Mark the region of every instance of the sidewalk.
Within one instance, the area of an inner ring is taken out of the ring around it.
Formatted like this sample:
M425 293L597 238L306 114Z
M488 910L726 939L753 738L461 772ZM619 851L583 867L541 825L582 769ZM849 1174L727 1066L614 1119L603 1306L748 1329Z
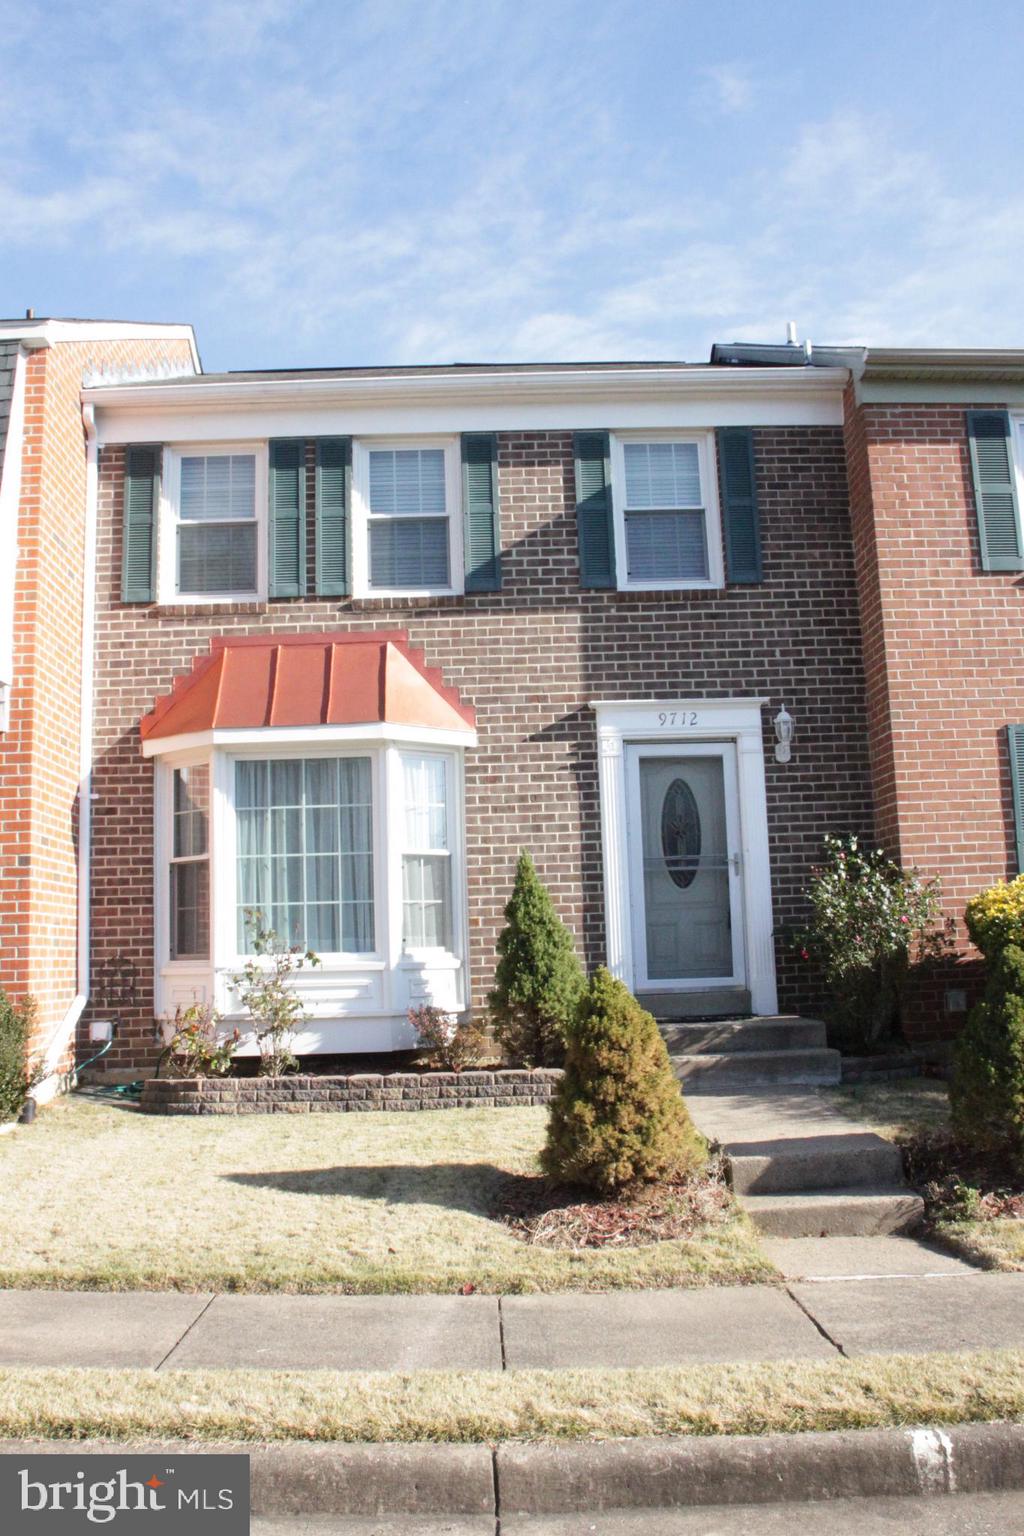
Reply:
M591 1367L637 1367L1024 1347L1024 1274L981 1273L947 1260L951 1273L906 1274L907 1265L922 1262L921 1245L898 1239L880 1240L897 1249L897 1274L788 1282L783 1289L765 1286L525 1296L274 1296L36 1291L0 1291L0 1366L143 1368L165 1370L200 1368L372 1371L565 1369Z

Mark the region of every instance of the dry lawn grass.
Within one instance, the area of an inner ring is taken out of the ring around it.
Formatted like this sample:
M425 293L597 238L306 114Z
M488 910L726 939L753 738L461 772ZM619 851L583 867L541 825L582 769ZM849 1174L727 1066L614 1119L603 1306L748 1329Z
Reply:
M496 1441L515 1439L783 1433L1024 1418L1024 1352L987 1353L706 1366L673 1369L487 1373L348 1374L335 1372L20 1370L0 1371L0 1438L168 1438L189 1440Z
M452 1292L468 1286L487 1292L586 1290L752 1282L776 1277L745 1218L735 1213L698 1229L693 1237L616 1251L555 1249L525 1244L490 1214L508 1173L534 1173L547 1118L544 1108L393 1114L168 1118L142 1115L132 1106L78 1096L44 1109L34 1126L0 1139L0 1286L58 1288L382 1292Z
M923 1130L944 1128L949 1122L949 1097L946 1083L934 1078L912 1077L874 1083L870 1081L850 1084L835 1090L829 1097L838 1111L861 1123L862 1127L890 1139L897 1139Z

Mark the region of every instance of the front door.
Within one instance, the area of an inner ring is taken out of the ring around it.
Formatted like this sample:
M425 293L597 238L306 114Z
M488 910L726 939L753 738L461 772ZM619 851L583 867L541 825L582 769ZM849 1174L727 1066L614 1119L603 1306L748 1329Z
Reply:
M636 991L665 991L746 985L742 923L742 883L735 745L729 743L636 745L627 748L627 777L630 902Z

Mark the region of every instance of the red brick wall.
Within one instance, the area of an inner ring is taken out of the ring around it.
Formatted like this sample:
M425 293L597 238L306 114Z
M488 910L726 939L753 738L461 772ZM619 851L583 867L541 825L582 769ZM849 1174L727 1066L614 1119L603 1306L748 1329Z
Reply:
M186 341L62 342L29 355L26 366L26 406L15 601L14 679L10 730L0 741L0 981L13 997L34 996L38 1006L37 1044L45 1044L73 1001L77 990L77 800L79 779L81 646L85 511L85 443L79 398L83 371L100 364L135 365L164 360L186 362L192 357Z
M152 766L140 756L138 719L215 635L401 626L477 710L480 745L467 762L467 840L474 1003L483 1005L517 850L528 846L590 965L605 958L595 730L590 700L764 694L769 815L782 1008L815 1007L815 984L794 960L785 933L803 917L800 895L826 830L868 830L871 817L860 640L840 429L760 430L756 435L767 582L710 592L624 594L583 591L578 582L571 433L505 433L499 438L504 575L503 592L437 600L296 600L210 609L124 606L119 594L123 449L102 452L99 550L93 899L94 966L125 956L139 969L138 1006L126 1011L112 1067L152 1060ZM797 735L789 767L775 764L770 718L784 700L796 719Z
M960 957L972 960L962 923L963 904L973 893L1000 878L1015 875L1012 805L1004 726L1024 721L1024 600L1018 574L981 572L964 406L871 403L856 410L849 398L846 428L857 573L862 606L869 719L880 835L901 861L942 877L946 909L958 922ZM976 988L977 968L960 963L944 969L920 993L912 1024L924 1036L956 1033L964 1017L944 1011L946 986Z

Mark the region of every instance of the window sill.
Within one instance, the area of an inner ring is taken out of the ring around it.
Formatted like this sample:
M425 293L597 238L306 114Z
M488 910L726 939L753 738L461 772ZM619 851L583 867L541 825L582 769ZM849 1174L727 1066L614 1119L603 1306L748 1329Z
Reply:
M442 589L416 589L412 590L394 589L373 589L363 590L353 593L354 600L359 601L385 600L400 601L414 601L418 599L431 600L464 596L461 590L450 586Z
M348 972L384 971L388 968L387 961L377 956L357 956L316 952L320 963L316 966L303 966L298 974L309 977L327 973ZM248 963L259 958L254 955L244 955L217 966L219 973L240 973ZM269 972L272 967L271 959L265 957L264 969Z
M718 583L710 580L702 581L666 581L628 582L619 585L616 590L623 593L689 592L714 592L724 590L724 583Z
M265 613L269 611L268 601L264 598L250 597L248 598L227 598L214 601L203 601L186 598L176 599L166 602L158 602L152 605L154 611L161 616L211 616L240 613Z
M438 948L403 952L398 962L398 969L412 970L425 968L458 970L462 968L463 961L448 949Z

